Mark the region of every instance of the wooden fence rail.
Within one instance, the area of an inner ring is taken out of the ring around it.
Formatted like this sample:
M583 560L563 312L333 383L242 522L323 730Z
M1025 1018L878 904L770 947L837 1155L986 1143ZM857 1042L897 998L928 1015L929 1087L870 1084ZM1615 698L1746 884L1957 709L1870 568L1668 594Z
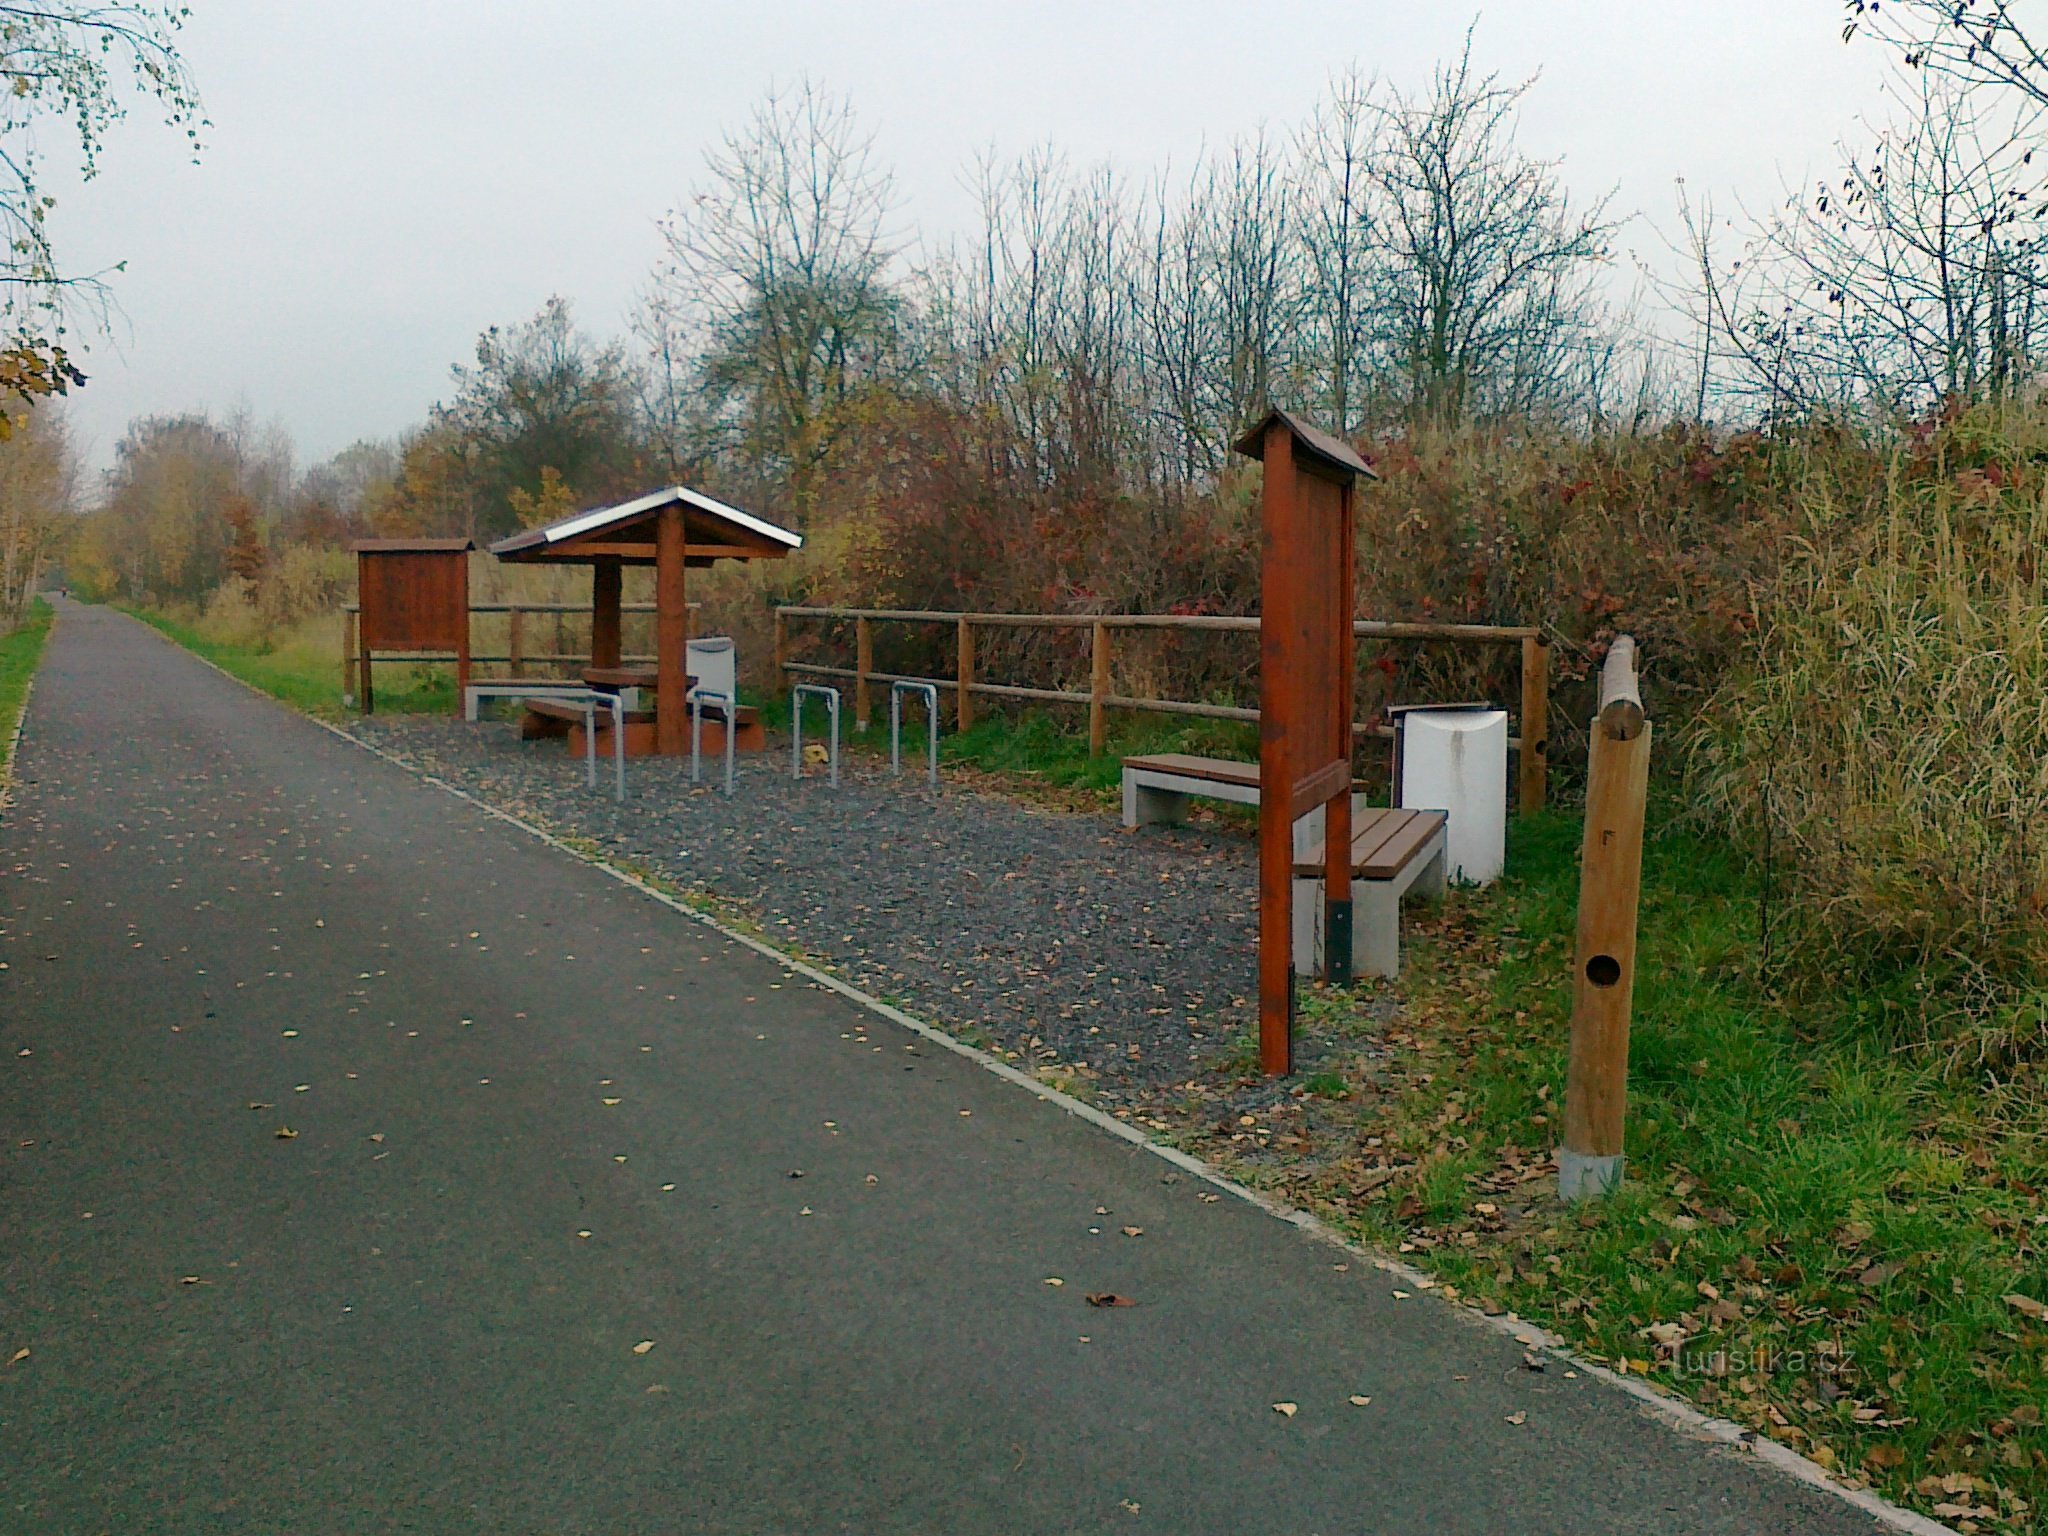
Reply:
M870 683L925 682L954 692L958 726L964 730L973 724L975 695L1087 707L1090 751L1099 755L1106 746L1106 711L1114 709L1256 723L1260 715L1256 709L1185 700L1132 697L1111 692L1112 634L1119 630L1164 630L1256 633L1261 625L1257 617L1194 615L1051 615L783 606L776 609L774 659L778 683L790 675L852 679L856 729L865 728L870 715ZM1352 628L1357 639L1453 643L1508 647L1518 651L1520 679L1517 731L1508 744L1518 755L1518 801L1524 812L1542 808L1547 795L1548 645L1534 627L1356 620ZM1090 630L1089 688L1086 692L985 682L976 677L975 633L982 628ZM879 671L873 665L873 626L878 623L946 625L955 628L956 671L953 677L927 677ZM792 620L853 620L855 627L855 664L851 668L790 660L788 626ZM1377 721L1354 721L1353 735L1392 738L1392 727Z
M572 616L591 617L592 609L589 603L563 602L472 602L469 607L472 626L477 615L507 615L507 649L498 652L471 650L470 662L505 663L512 678L524 677L528 667L560 668L583 667L590 661L589 650L567 650L561 620ZM358 696L359 653L357 641L360 604L344 603L341 663L343 697L352 700ZM556 619L553 650L530 650L526 622L527 616L548 616ZM450 651L422 651L418 652L378 652L379 661L447 664L456 658ZM652 602L622 602L621 615L653 615L656 607ZM622 654L621 664L652 664L658 659L651 653ZM693 602L689 606L693 616L702 605Z

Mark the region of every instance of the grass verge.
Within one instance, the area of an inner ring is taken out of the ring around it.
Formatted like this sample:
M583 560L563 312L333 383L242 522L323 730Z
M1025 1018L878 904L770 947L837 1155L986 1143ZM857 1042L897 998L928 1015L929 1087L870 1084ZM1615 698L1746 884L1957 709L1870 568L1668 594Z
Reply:
M336 652L322 626L309 626L272 640L246 641L218 639L187 618L152 609L123 605L121 609L238 678L304 712L332 720L354 714L343 702ZM452 711L455 705L453 670L447 665L386 663L377 671L375 699L379 710L394 713Z
M9 779L16 726L25 704L30 684L55 617L49 603L38 598L31 602L24 622L0 637L0 788L4 788Z

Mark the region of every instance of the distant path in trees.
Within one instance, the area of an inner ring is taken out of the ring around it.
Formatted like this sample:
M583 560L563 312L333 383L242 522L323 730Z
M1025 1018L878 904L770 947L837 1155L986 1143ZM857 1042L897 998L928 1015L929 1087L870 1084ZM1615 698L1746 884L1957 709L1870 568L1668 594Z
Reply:
M64 1532L1045 1533L1873 1532L1871 1517L1664 1427L1609 1387L1522 1368L1520 1346L1246 1205L1036 1099L226 680L126 617L65 602L28 716L17 804L0 827L0 1467L0 1530ZM1101 1290L1140 1305L1091 1308Z

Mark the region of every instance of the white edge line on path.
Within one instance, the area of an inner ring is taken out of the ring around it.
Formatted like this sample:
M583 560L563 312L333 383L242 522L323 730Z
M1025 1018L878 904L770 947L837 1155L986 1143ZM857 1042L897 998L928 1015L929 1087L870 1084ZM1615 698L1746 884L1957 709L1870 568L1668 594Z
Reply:
M644 879L358 737L337 724L300 712L138 620L131 620L155 637L265 700L626 885L781 966L959 1056L1110 1135L1143 1150L1320 1241L1408 1282L1426 1297L1440 1284L1423 1270L1353 1240L1318 1217L1239 1183L1192 1154L1156 1141L1138 1129L1009 1065L987 1052L677 898ZM1816 1463L1778 1442L1710 1414L1643 1381L1579 1357L1565 1340L1510 1313L1495 1315L1445 1303L1455 1316L1520 1343L1525 1337L1565 1364L1628 1395L1658 1419L1701 1440L1733 1449L1861 1510L1893 1530L1916 1536L1961 1536L1953 1528L1895 1504L1870 1490L1846 1487Z

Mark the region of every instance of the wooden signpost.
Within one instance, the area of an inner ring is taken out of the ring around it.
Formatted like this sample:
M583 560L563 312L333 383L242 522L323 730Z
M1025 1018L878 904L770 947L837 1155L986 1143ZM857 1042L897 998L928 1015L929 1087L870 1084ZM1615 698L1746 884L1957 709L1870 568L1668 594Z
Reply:
M1644 717L1636 671L1636 648L1631 636L1614 640L1601 674L1598 713L1592 727L1577 932L1564 1139L1558 1153L1560 1196L1568 1201L1609 1194L1622 1180L1628 1042L1636 959L1637 923L1651 729Z
M455 708L459 714L470 668L468 557L474 543L466 538L357 541L359 622L356 638L357 682L362 712L374 712L372 660L375 651L418 652L453 651L457 672Z
M1236 443L1236 450L1263 463L1260 661L1259 998L1261 1067L1271 1076L1291 1072L1294 1001L1291 898L1294 823L1320 806L1325 808L1325 956L1330 982L1348 983L1351 952L1351 862L1352 716L1354 697L1354 487L1358 477L1377 478L1360 457L1342 442L1276 409Z

